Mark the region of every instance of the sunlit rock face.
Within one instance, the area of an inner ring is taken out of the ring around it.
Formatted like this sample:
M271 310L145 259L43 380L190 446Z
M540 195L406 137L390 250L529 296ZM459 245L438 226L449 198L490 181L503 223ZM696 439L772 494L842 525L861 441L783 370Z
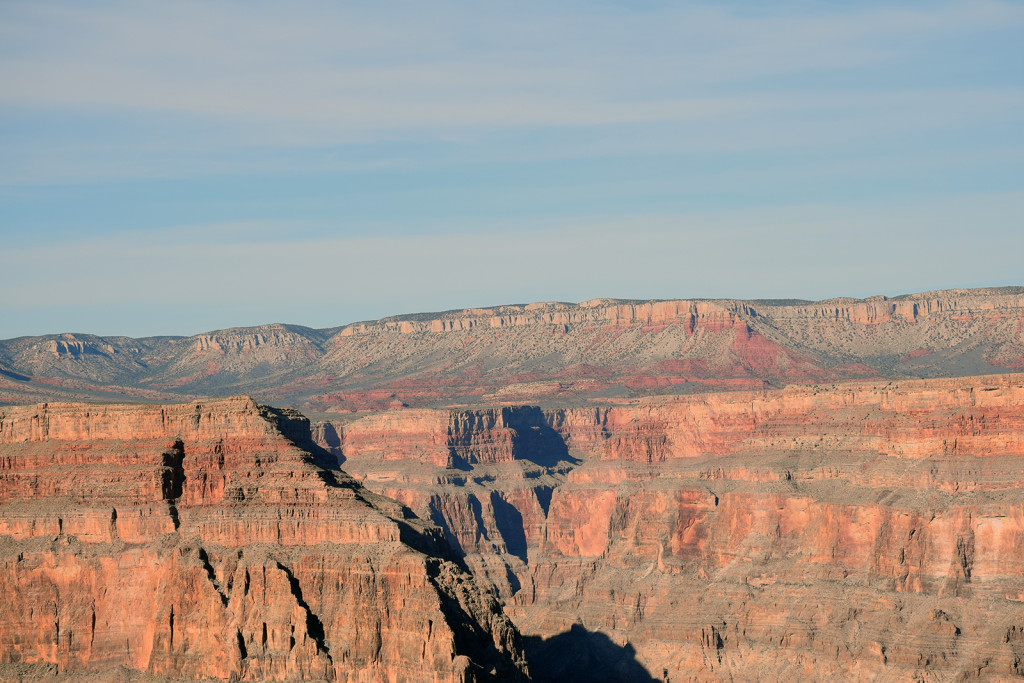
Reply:
M0 674L0 678L95 675L232 680L447 681L531 678L535 680L998 679L1024 674L1024 374L947 379L855 382L607 402L589 407L523 406L437 410L396 408L317 421L238 398L166 406L58 404L0 408Z
M141 672L163 679L384 681L460 681L522 678L525 670L519 636L493 595L480 589L432 526L420 522L398 503L365 490L337 468L328 455L310 441L308 420L295 413L264 407L245 397L199 403L159 406L48 404L0 409L0 613L0 678Z
M396 410L319 424L313 433L332 435L331 447L362 485L400 501L442 528L448 543L503 597L506 611L523 633L535 679L645 680L864 679L904 680L997 679L1024 673L1024 374L951 379L865 382L650 399L590 408L509 407L477 410Z

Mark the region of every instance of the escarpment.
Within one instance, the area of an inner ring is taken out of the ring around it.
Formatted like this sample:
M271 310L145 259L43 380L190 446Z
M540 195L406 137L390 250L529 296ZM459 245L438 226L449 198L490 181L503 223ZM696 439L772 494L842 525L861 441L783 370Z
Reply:
M675 395L716 390L738 390L859 379L964 376L1024 370L1024 288L937 291L891 298L837 299L816 302L717 300L626 301L601 299L574 304L552 302L401 316L321 330L281 324L223 330L187 337L130 338L67 334L0 341L0 403L81 398L101 400L120 397L151 401L248 393L270 403L310 411L357 411L406 405L422 408L531 403L563 405L656 395Z
M310 441L309 423L297 413L260 406L246 397L188 404L158 406L47 404L0 409L0 592L0 673L2 677L87 674L124 668L165 679L378 681L457 681L523 678L525 672L519 635L492 595L481 588L443 542L437 529L414 518L403 506L360 487Z
M1024 374L954 379L866 382L648 399L590 408L507 407L475 410L398 410L330 422L334 451L365 486L409 505L420 517L435 521L477 576L494 584L525 640L535 680L559 680L571 675L610 680L764 680L877 678L892 680L996 679L1024 675L1024 516Z

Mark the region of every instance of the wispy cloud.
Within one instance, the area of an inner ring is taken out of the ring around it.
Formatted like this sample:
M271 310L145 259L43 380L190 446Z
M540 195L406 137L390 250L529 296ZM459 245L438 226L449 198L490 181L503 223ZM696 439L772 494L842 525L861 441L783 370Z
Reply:
M1024 5L999 0L865 3L536 3L342 3L70 2L0 2L0 336L72 329L128 333L179 332L277 320L324 326L400 312L530 300L690 296L826 296L1019 281L1024 151Z
M899 129L954 118L967 107L1004 117L1021 115L1020 88L1002 83L913 83L913 76L898 74L907 60L932 59L936 44L990 31L1024 27L1024 6L995 2L935 4L899 9L881 5L810 11L803 5L783 5L771 14L738 5L654 5L644 11L590 3L558 10L529 3L476 5L405 3L386 11L361 5L328 3L212 5L208 3L119 3L96 6L42 2L2 6L0 103L11 112L77 112L143 121L149 139L126 135L126 143L154 167L161 152L193 147L207 162L233 148L252 146L311 147L423 136L441 138L481 129L606 126L655 123L695 128L704 147L727 149L762 145L773 138L772 124L802 119L819 145L844 128L843 119L856 115L861 123L884 117ZM104 142L117 149L119 137L110 133ZM845 126L846 134L858 129L870 134L870 126ZM95 150L78 150L80 157L98 156ZM8 163L7 176L24 171Z

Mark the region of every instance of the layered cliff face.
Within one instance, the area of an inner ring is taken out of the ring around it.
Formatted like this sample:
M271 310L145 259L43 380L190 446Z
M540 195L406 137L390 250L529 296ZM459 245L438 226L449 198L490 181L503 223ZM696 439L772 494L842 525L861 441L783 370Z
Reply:
M534 678L714 680L879 678L886 680L990 679L1024 675L1024 439L1024 374L953 379L842 384L643 400L600 408L568 409L507 408L457 411L399 411L319 426L319 434L333 433L331 447L365 486L405 502L422 518L434 520L478 575L495 584L526 640ZM385 449L375 445L374 430L390 441Z
M401 505L366 490L329 463L330 457L310 442L309 422L293 412L266 408L244 397L218 401L166 406L51 404L0 409L0 592L0 677L91 674L120 667L170 679L384 681L458 681L520 678L524 669L518 634L491 594L483 590L451 554L436 529L413 518Z
M861 378L939 377L1011 371L1024 368L1024 291L1020 288L931 292L894 298L840 299L818 302L742 301L620 301L604 299L575 304L543 303L405 316L323 330L286 325L237 328L183 338L132 339L73 334L0 341L0 402L122 396L150 400L246 392L274 404L315 411L379 409L404 404L420 407L532 402L560 405L588 400L726 389L748 389Z

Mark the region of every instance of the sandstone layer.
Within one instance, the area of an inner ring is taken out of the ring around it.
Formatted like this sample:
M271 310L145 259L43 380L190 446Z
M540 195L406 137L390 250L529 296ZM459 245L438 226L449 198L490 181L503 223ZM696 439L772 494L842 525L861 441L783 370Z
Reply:
M406 504L421 517L435 522L477 575L495 585L525 640L535 680L921 680L1006 679L1024 674L1024 374L953 379L861 382L647 399L591 408L504 407L475 410L399 410L316 423L313 433L365 486Z
M364 489L336 467L336 462L310 441L309 422L296 413L264 407L245 397L162 406L48 404L0 409L0 615L0 678L9 679L143 674L160 679L380 681L459 681L522 678L526 672L518 634L491 593L481 589L431 525L420 522L403 506Z
M247 393L269 403L314 411L352 411L406 405L425 407L502 403L544 402L552 405L658 394L681 394L712 389L751 389L849 379L960 376L1024 370L1024 287L940 291L889 298L843 299L816 302L713 300L630 301L602 299L577 304L542 303L404 316L320 330L292 325L272 325L216 331L191 337L126 338L68 334L0 341L0 403L83 398L154 401Z

